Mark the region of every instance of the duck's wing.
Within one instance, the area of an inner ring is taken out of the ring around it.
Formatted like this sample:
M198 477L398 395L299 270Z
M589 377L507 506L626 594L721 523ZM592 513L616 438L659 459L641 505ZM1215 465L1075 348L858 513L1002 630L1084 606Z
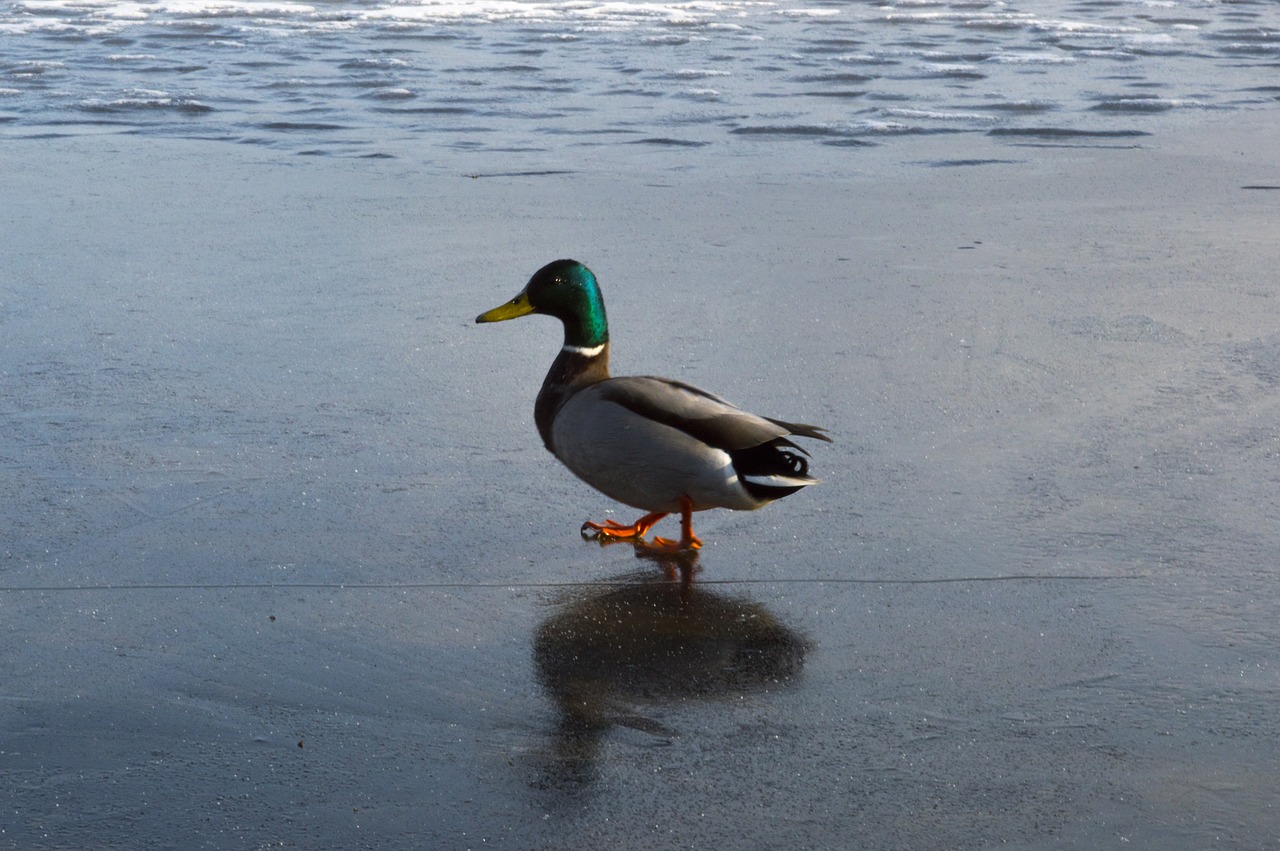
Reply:
M771 443L780 439L787 445L795 446L785 437L795 435L831 442L822 428L802 423L793 423L751 414L720 397L683 382L649 376L615 377L596 386L601 400L615 403L641 417L679 430L712 447L732 453Z

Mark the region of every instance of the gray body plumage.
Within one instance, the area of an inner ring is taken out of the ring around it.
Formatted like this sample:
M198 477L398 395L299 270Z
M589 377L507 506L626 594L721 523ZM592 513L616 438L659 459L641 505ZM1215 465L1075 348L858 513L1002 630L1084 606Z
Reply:
M751 510L818 480L804 473L774 471L748 477L760 487L749 489L731 454L761 446L785 438L791 434L807 434L812 427L776 421L745 412L722 399L685 384L653 377L631 376L604 380L580 389L563 402L551 423L552 451L574 474L615 500L646 511L677 512L682 494L693 500L694 510L721 508Z

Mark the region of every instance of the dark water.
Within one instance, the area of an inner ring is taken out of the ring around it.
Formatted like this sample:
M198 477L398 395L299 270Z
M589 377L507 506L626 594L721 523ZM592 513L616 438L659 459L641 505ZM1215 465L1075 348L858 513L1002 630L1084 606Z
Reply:
M1280 6L1270 2L982 2L815 3L397 2L380 3L194 2L150 5L31 0L0 4L0 128L14 137L104 133L142 133L220 139L305 153L408 157L477 168L548 169L594 159L617 163L643 148L662 165L695 164L709 152L748 157L786 142L856 148L914 134L988 133L1010 142L1134 142L1176 118L1274 105L1280 91Z

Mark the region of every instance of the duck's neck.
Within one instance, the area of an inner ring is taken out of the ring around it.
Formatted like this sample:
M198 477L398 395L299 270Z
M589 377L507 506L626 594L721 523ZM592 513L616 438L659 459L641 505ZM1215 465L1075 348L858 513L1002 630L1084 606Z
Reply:
M579 346L566 343L552 364L545 378L535 404L535 421L540 435L548 450L555 452L552 436L552 425L561 408L569 398L581 389L609 378L609 345L607 341L594 346Z

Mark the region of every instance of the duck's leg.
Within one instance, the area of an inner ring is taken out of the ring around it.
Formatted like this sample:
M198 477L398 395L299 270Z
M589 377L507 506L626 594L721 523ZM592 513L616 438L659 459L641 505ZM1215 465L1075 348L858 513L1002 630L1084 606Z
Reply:
M618 540L641 539L658 521L667 516L667 512L654 512L644 516L631 525L624 525L608 519L601 523L588 521L584 523L580 530L584 537L594 537L601 540Z
M692 526L693 502L688 496L681 496L679 500L681 511L681 537L679 541L675 541L661 537L655 537L652 544L641 542L647 548L662 552L686 552L702 548L702 542L693 533Z

